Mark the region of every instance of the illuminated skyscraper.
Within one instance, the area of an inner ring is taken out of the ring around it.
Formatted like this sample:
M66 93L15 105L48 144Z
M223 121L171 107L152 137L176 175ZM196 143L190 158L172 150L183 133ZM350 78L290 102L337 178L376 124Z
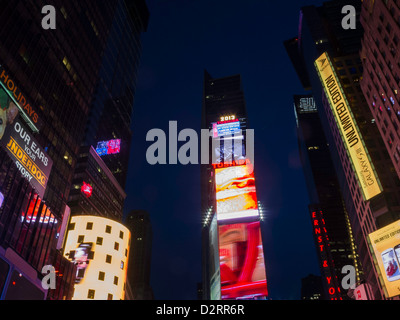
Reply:
M252 146L251 133L247 132L247 113L240 75L214 79L205 71L204 82L202 128L210 134L209 141L209 163L201 165L202 199L202 216L203 226L202 233L203 299L219 300L232 299L261 299L266 298L268 294L260 222L260 216L256 192L254 173L254 160L251 155L253 150L246 148Z
M75 168L81 144L89 137L88 128L104 127L104 119L100 125L88 125L88 119L92 119L93 114L102 115L98 108L104 106L107 100L119 98L130 102L123 108L107 109L107 118L114 119L113 111L117 111L119 120L110 121L126 136L130 136L122 119L127 119L134 91L125 82L124 73L130 81L135 77L140 43L137 38L145 27L148 15L144 0L125 0L67 2L59 0L50 1L56 10L56 30L43 30L41 23L43 2L29 1L9 1L3 4L0 13L2 24L0 36L0 140L3 139L0 154L0 263L5 269L0 278L0 298L66 299L70 297L73 265L64 258L60 249L62 230L69 218L68 202ZM41 270L44 265L54 265L58 272L56 290L45 291L41 285ZM117 63L105 63L114 47L120 47ZM11 293L7 291L7 286L14 274L22 275ZM119 26L131 36L124 38L115 31ZM126 155L124 160L112 162L123 168L126 163ZM135 50L124 50L123 45L135 47ZM14 143L7 149L6 141ZM123 182L123 169L119 178ZM130 154L127 147L124 152Z
M44 265L52 264L63 265L57 262L60 254L57 244L62 223L67 217L67 203L78 151L84 135L85 126L91 107L92 97L98 77L101 61L113 14L115 10L116 1L98 2L89 1L69 2L55 0L51 2L57 12L57 29L49 31L42 28L42 3L35 1L9 1L2 3L0 14L2 25L0 32L1 118L1 138L14 140L27 154L18 153L23 159L18 160L4 145L0 149L0 189L2 202L0 209L0 260L4 260L9 270L2 274L2 281L16 273L21 275L21 285L13 288L13 297L40 299L47 297L47 290L43 290L39 276ZM68 299L68 290L48 295L52 299ZM66 277L71 272L59 272L57 283L71 283ZM21 130L30 137L29 142L16 139ZM0 281L1 298L9 298L3 285L9 282Z
M319 8L312 6L302 8L300 13L299 34L285 45L291 48L288 52L293 62L303 64L303 68L296 67L297 71L306 69L306 74L298 74L303 84L307 84L303 79L308 76L309 87L304 89L311 89L329 148L354 238L363 273L360 280L365 286L367 299L380 299L385 295L379 279L378 271L374 268L374 258L368 244L368 234L399 218L400 191L398 177L393 175L394 169L377 127L376 122L361 91L360 84L363 68L359 55L363 30L358 21L357 28L346 30L341 27L342 16L341 9L348 4L345 0L327 1ZM361 2L353 4L357 11L357 20L361 9Z

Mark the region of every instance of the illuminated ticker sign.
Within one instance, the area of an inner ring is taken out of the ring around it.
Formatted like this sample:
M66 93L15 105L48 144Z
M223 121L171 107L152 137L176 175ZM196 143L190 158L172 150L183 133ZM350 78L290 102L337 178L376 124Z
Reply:
M355 172L364 200L366 201L381 193L382 189L380 182L370 158L359 129L355 120L344 92L328 54L325 52L314 63L317 70L327 98L341 136L343 142L348 154L353 170Z
M111 140L98 142L96 149L97 154L100 156L112 154L116 154L120 152L120 146L121 140L119 139L113 139L115 140Z

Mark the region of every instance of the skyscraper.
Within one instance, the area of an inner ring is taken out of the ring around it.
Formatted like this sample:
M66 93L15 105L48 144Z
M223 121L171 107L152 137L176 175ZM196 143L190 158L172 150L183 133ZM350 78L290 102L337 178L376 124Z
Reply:
M131 243L131 252L129 258L128 272L127 276L132 292L132 300L152 300L154 297L150 282L152 251L152 228L149 214L147 211L139 210L131 210L127 215L124 222L128 229L130 230L133 237Z
M366 107L369 111L377 128L376 132L381 138L381 144L386 150L392 162L388 165L391 171L391 175L396 187L399 187L400 167L400 137L399 133L400 115L399 103L400 99L399 87L400 83L399 46L400 29L399 24L400 10L398 1L363 1L359 24L365 29L360 53L363 70L360 86L366 99ZM378 234L379 239L389 227L389 235L394 233L390 226L395 226L394 221L400 218L399 211L398 188L387 188L387 196L389 208L386 213L378 217L376 226L379 230L370 234L371 240L369 244L372 252L375 265L386 298L398 297L400 293L399 284L391 264L399 266L399 262L387 258L394 258L394 250L396 250L396 242L393 247L390 242L371 241Z
M260 222L254 175L254 155L248 148L252 147L251 134L247 130L247 113L240 75L236 75L222 78L212 78L205 70L204 79L203 108L202 113L202 129L209 133L209 151L208 164L201 164L202 210L203 229L202 234L203 298L212 300L227 299L255 299L266 298L268 294Z
M117 0L110 17L109 33L104 42L104 50L97 79L90 111L85 127L85 131L79 151L79 158L76 168L69 202L72 218L76 219L76 224L87 219L83 216L99 216L112 220L108 223L123 222L123 207L126 196L124 189L127 174L130 151L132 115L137 74L141 51L141 33L146 30L149 16L148 10L144 0ZM111 299L125 297L125 285L128 262L123 267L119 268L125 272L125 276L119 282L123 281L123 294L110 294ZM75 239L69 239L75 236L74 230L69 230L67 242L70 246L76 245L78 250L83 245ZM73 298L92 299L97 299L104 296L81 292ZM97 269L89 268L84 277L92 278ZM87 256L85 261L94 263L92 257ZM87 245L103 248L101 243ZM67 257L79 264L72 256ZM80 286L81 291L88 288ZM77 226L82 230L83 226Z
M140 49L139 35L147 23L148 12L144 1L113 0L105 2L82 1L70 2L55 0L48 3L56 9L56 29L46 30L42 28L42 4L35 1L10 1L2 6L0 17L4 24L0 32L0 42L2 49L0 53L0 137L2 144L0 152L0 200L0 257L5 267L0 282L1 299L18 296L31 298L68 299L71 294L71 284L73 280L71 269L73 265L67 262L60 251L62 242L59 238L69 218L68 200L78 155L85 138L89 136L87 128L106 127L98 124L91 126L88 121L94 114L102 116L95 105L100 101L104 106L106 100L120 97L125 103L123 108L107 109L107 115L117 110L119 120L113 122L113 126L124 131L125 136L130 136L124 121L132 106L134 82ZM40 284L40 273L44 265L54 265L58 270L57 282L63 290L49 293ZM16 286L8 295L7 286L15 273L21 276L21 286ZM115 64L104 63L117 46L120 50ZM114 161L120 167L125 167L127 160L126 160ZM121 26L128 38L117 32ZM99 85L104 83L108 84L103 92ZM105 99L93 98L104 93ZM123 170L121 169L119 179L123 182ZM129 153L129 146L122 153ZM107 130L113 138L109 125Z
M29 280L16 291L22 296L31 291L27 290L27 285L32 284L43 294L30 296L31 298L46 297L47 290L43 290L37 275L44 265L53 264L57 259L58 252L56 248L58 234L67 208L67 202L78 151L84 132L101 63L101 59L116 1L104 3L85 1L75 3L56 0L51 2L57 12L57 28L53 30L44 30L41 25L42 17L42 5L35 1L9 1L3 4L0 16L3 25L0 32L1 98L1 137L13 142L11 150L4 146L0 150L1 178L0 187L3 201L0 210L0 256L9 266L8 274L4 274L5 279L16 271ZM7 298L6 288L2 297ZM23 149L25 153L20 152L18 148ZM65 283L72 283L69 278ZM18 135L25 140L18 139Z
M359 24L356 29L344 30L341 25L342 7L348 4L345 0L327 1L319 8L311 6L302 8L300 13L299 34L290 44L298 49L287 51L298 57L291 61L302 61L307 71L307 75L302 74L298 77L308 77L329 148L346 208L364 275L360 280L366 284L368 299L379 299L383 298L383 289L378 278L378 273L374 267L373 257L368 242L368 235L384 224L395 219L398 215L399 192L398 183L393 175L393 166L380 136L373 117L370 112L360 87L360 81L362 73L362 66L359 53L363 31ZM358 19L362 3L355 3Z
M346 290L340 288L340 284L344 275L341 271L344 266L349 265L355 266L358 281L360 281L360 267L348 215L346 210L326 138L320 120L315 102L311 95L295 95L294 101L296 120L298 133L299 151L310 199L310 215L317 254L319 259L324 291L323 296L329 299L340 299L347 298ZM322 238L327 236L329 242Z
M365 31L362 43L361 54L361 58L363 69L363 76L361 82L361 88L366 98L369 109L376 122L377 127L392 161L397 174L400 178L400 140L399 136L400 114L399 104L400 98L399 86L400 84L400 66L398 62L400 29L398 22L400 11L398 2L394 1L388 1L379 0L375 1L364 1L362 7L360 22Z

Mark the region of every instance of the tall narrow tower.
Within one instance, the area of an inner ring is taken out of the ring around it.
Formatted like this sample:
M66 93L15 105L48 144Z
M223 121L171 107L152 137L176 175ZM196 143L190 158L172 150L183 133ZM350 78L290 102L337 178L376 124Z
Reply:
M234 299L262 299L268 296L259 214L254 175L253 138L252 130L248 130L246 106L241 81L241 76L237 75L215 79L205 72L204 81L202 120L202 129L209 131L209 163L201 165L202 201L202 217L203 299L219 300Z

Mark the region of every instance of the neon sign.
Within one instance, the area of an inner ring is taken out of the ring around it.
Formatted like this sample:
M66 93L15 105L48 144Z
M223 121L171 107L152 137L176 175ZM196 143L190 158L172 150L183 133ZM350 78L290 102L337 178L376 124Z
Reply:
M100 156L112 154L116 154L120 152L120 146L121 140L119 139L113 139L115 140L111 140L98 142L96 149L97 154Z
M85 194L87 198L88 197L89 198L92 194L93 189L91 185L86 183L87 182L83 182L83 184L81 188L81 192Z
M311 215L314 234L314 238L316 243L318 254L322 265L323 275L323 279L327 288L328 294L330 300L342 300L340 287L334 270L334 262L330 255L329 242L327 231L325 227L325 222L322 211L316 210L317 211L312 211Z

